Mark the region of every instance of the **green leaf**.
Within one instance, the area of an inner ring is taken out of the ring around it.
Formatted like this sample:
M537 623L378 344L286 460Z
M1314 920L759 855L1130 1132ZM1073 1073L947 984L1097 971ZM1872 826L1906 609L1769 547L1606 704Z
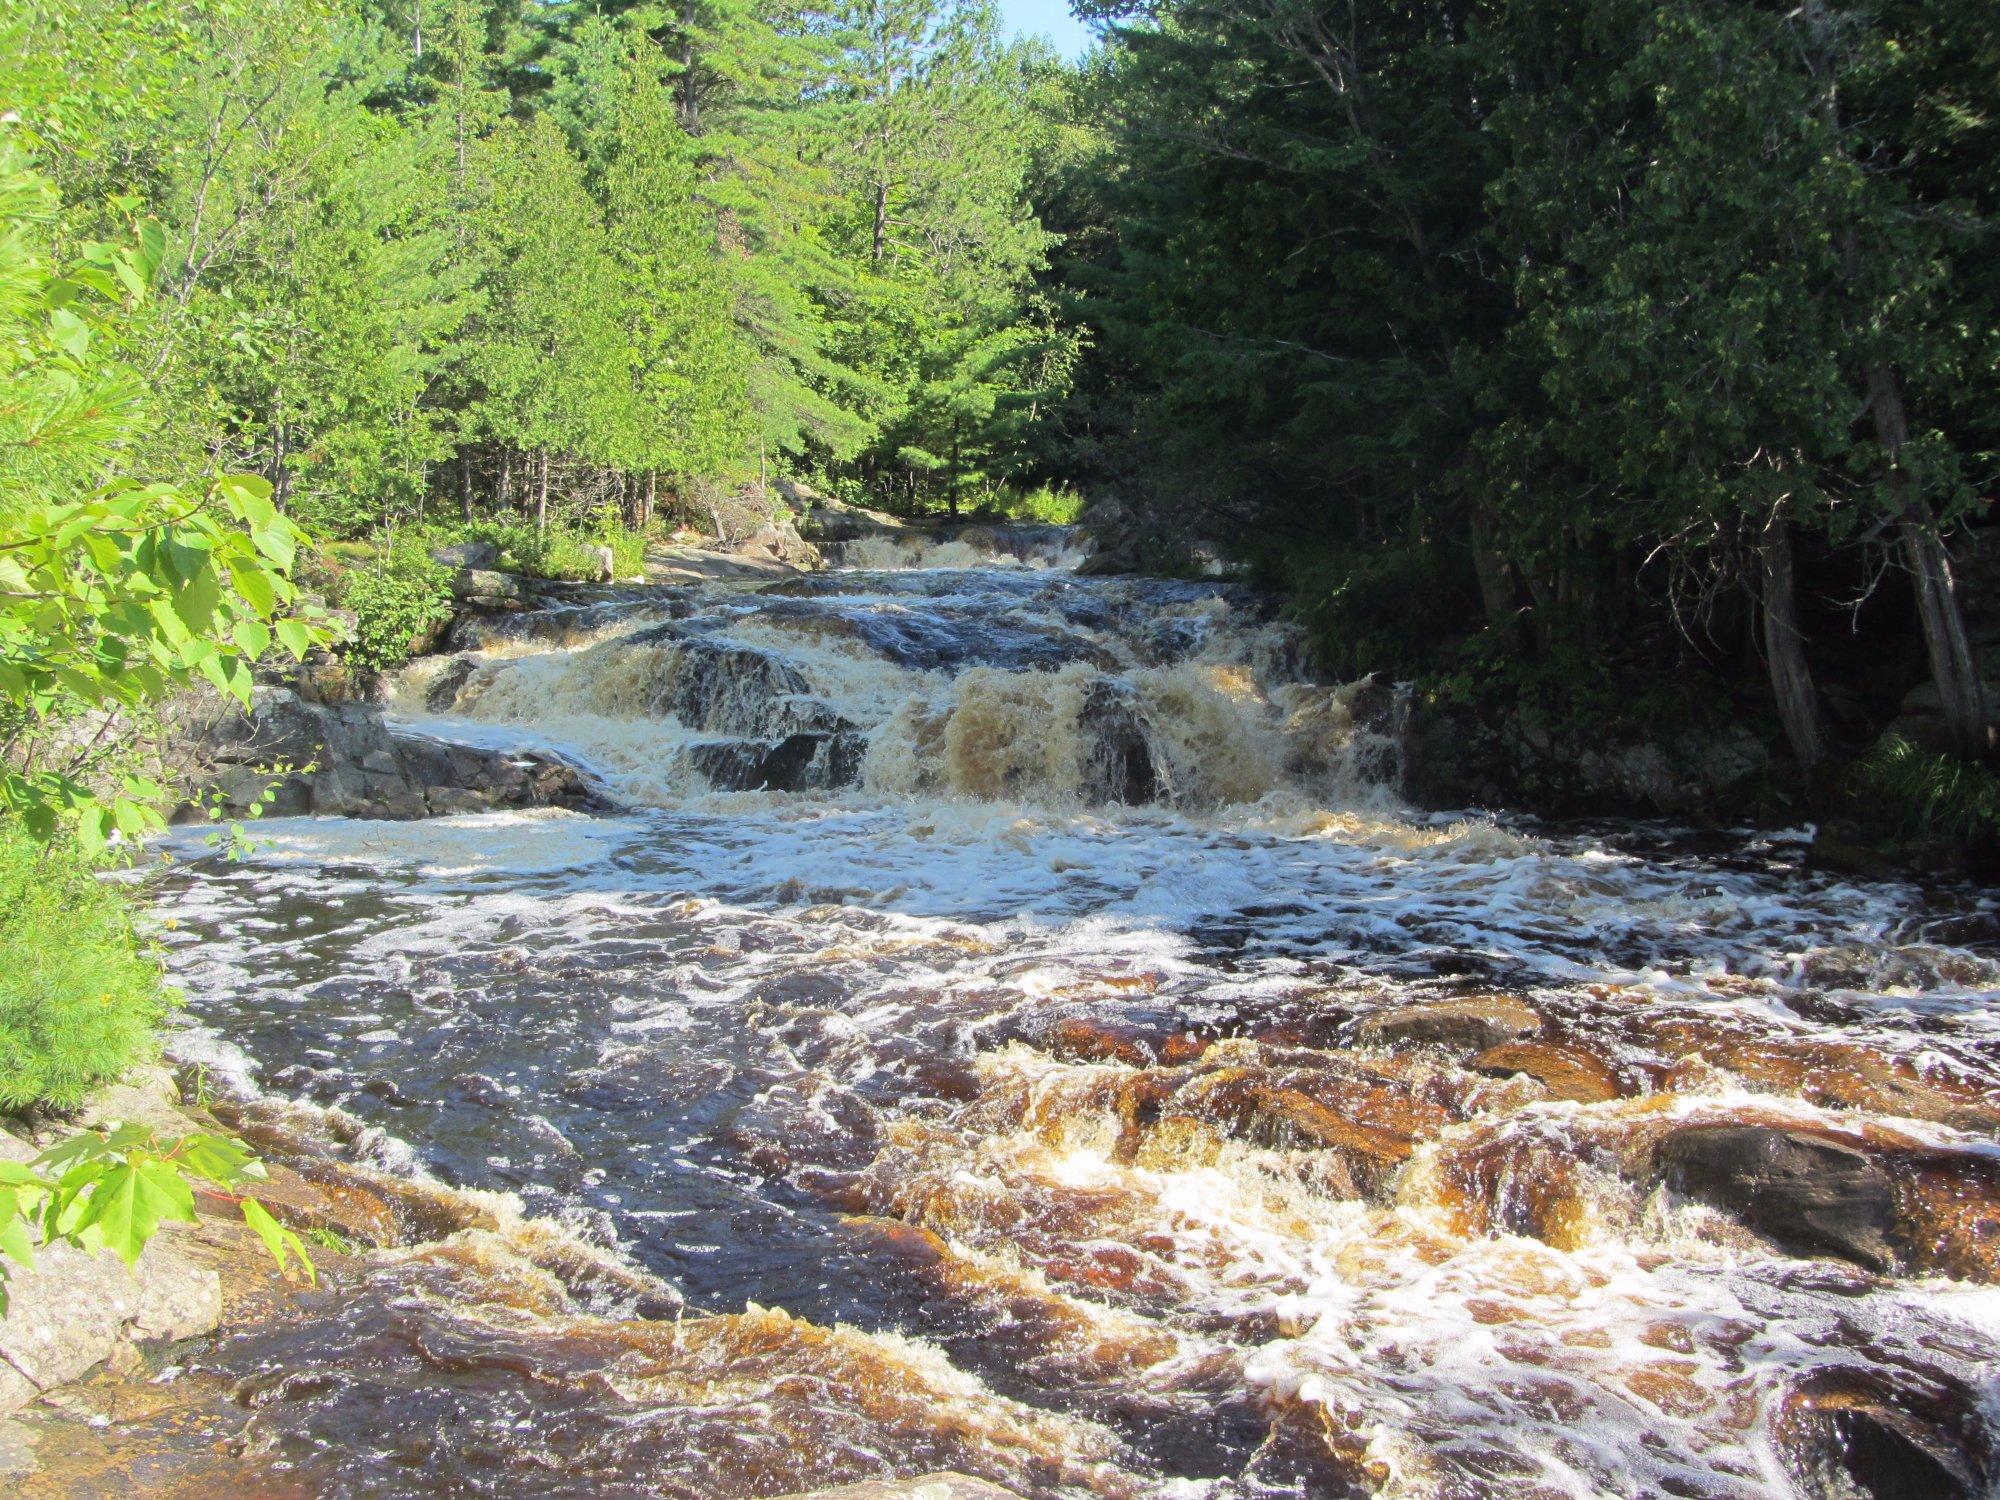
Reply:
M303 622L290 617L277 621L274 628L279 641L296 658L302 659L310 649L313 639L312 632Z
M49 314L50 337L66 352L79 361L86 358L90 339L90 330L85 321L66 308L57 308Z
M84 1211L68 1230L73 1237L93 1231L97 1241L129 1263L135 1262L164 1220L194 1221L192 1193L175 1168L150 1154L134 1152L123 1161L109 1167L84 1201Z
M249 1168L258 1165L251 1152L238 1141L211 1134L198 1134L184 1137L175 1149L174 1157L191 1176L222 1186L230 1186L250 1176Z
M316 1284L317 1278L316 1269L297 1234L281 1225L256 1199L245 1198L240 1205L246 1224L260 1237L282 1273L286 1268L288 1252L295 1257L308 1280Z
M276 608L276 591L268 573L254 562L230 559L229 566L231 578L237 591L261 617L268 618Z

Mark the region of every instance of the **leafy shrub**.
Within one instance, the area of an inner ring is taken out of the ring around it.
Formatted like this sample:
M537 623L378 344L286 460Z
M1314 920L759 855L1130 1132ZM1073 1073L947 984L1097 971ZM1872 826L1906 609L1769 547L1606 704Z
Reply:
M1061 525L1072 525L1077 523L1085 506L1084 496L1066 486L1052 486L1045 484L1026 492L1002 490L996 498L996 509L1007 519Z
M64 845L42 846L15 820L0 821L0 950L7 958L0 970L0 1110L17 1111L41 1104L64 1110L77 1106L91 1087L114 1078L154 1052L153 1030L168 1005L159 967L139 946L123 894L95 879L88 863Z
M488 542L501 551L501 568L530 577L558 580L594 580L599 574L597 547L609 546L613 551L615 576L626 579L643 573L648 537L624 525L616 506L606 505L589 525L552 525L541 532L525 520L488 517L427 530L422 536L422 550L469 540Z
M1887 741L1858 766L1855 778L1855 803L1869 819L1904 837L1947 838L1964 843L2000 843L2000 776L1987 767L1949 755L1926 752L1898 736Z
M0 1312L5 1308L4 1283L9 1261L32 1267L35 1258L34 1227L43 1245L64 1242L91 1252L108 1249L134 1264L163 1221L196 1222L192 1183L199 1181L237 1201L246 1224L256 1233L283 1272L292 1257L309 1281L317 1274L299 1235L279 1223L261 1203L235 1190L266 1178L260 1162L238 1141L201 1133L163 1139L149 1127L126 1124L106 1132L82 1130L48 1148L26 1165L0 1161Z
M596 536L597 544L611 548L614 561L614 576L621 580L643 576L649 538L645 533L626 526L615 506L605 506L599 512Z
M415 538L402 540L372 566L348 573L344 578L343 603L357 615L353 633L343 652L351 664L383 671L405 662L429 628L450 617L452 570L435 562Z

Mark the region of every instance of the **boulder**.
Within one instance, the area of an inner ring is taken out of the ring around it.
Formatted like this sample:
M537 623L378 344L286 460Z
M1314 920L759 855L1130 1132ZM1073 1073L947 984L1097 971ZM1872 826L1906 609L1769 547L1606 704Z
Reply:
M1842 1258L1879 1273L1893 1270L1897 1258L1890 1238L1896 1217L1893 1187L1888 1171L1869 1154L1853 1146L1812 1133L1762 1125L1719 1123L1686 1126L1666 1137L1654 1151L1654 1168L1670 1190L1724 1211L1791 1254Z
M1536 1033L1542 1024L1539 1014L1523 1002L1505 995L1489 995L1397 1007L1363 1016L1354 1026L1355 1041L1371 1045L1435 1046L1453 1052L1483 1054Z
M501 560L501 549L493 542L481 540L469 540L436 548L431 551L431 558L437 563L458 570L496 570Z
M1154 757L1147 724L1133 692L1122 683L1102 677L1091 684L1079 716L1078 731L1089 748L1085 764L1084 794L1091 801L1137 805L1158 800L1170 787L1164 768Z
M455 658L425 686L425 704L432 712L449 713L456 705L458 696L476 669L478 662L472 655L462 655Z
M222 1312L221 1278L182 1248L189 1232L177 1224L167 1224L131 1267L109 1251L90 1254L66 1244L39 1247L33 1266L7 1265L4 1310L0 1310L0 1417L117 1356L134 1340L177 1340L208 1332L219 1324ZM93 1097L87 1118L100 1124L107 1110L124 1110L123 1118L138 1119L134 1101L166 1111L159 1119L146 1119L171 1135L185 1134L193 1123L178 1110L168 1110L157 1098L164 1070L147 1070ZM0 1160L24 1163L35 1157L36 1146L0 1131Z
M765 790L782 791L831 790L857 783L867 743L865 737L848 729L830 732L802 732L791 735L774 745L756 740L723 740L690 745L685 753L690 763L715 790Z
M769 521L752 529L731 544L730 549L737 556L770 560L801 568L816 568L822 560L819 551L801 535L789 511L776 513Z
M609 545L598 545L592 549L592 555L595 566L595 582L608 583L614 581L616 570L616 558L614 550Z
M1554 1098L1579 1103L1602 1103L1618 1098L1623 1092L1615 1072L1601 1059L1582 1048L1534 1041L1510 1041L1482 1052L1471 1065L1475 1071L1503 1078L1519 1074L1534 1078L1544 1086Z
M812 695L810 683L796 668L774 655L756 649L687 636L669 624L636 632L626 639L631 646L670 646L676 654L649 708L658 715L670 714L689 729L720 735L776 739L800 733L829 732L854 727L822 700Z
M519 575L483 568L466 568L458 572L452 580L451 592L455 601L478 608L496 609L525 607L534 601L527 583Z
M201 815L211 794L229 816L247 812L270 787L269 815L328 815L392 819L531 806L596 807L602 802L573 767L547 754L500 752L390 731L376 705L355 702L332 705L307 703L289 688L258 687L247 712L228 702L188 727L176 752L189 763L188 779L206 791L181 810L184 818Z

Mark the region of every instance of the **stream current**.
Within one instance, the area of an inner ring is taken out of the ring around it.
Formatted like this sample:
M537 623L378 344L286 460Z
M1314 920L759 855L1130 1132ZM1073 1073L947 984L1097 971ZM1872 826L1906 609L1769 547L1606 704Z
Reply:
M292 1318L224 1337L189 1363L253 1416L241 1459L257 1493L757 1496L950 1466L1040 1496L1989 1496L2000 1470L2000 928L1986 893L1847 882L1804 870L1805 835L1570 826L1415 812L1395 800L1395 695L1307 681L1291 633L1227 584L1077 577L1059 533L852 556L850 566L778 584L586 589L547 609L478 621L397 683L393 714L413 733L563 752L598 780L616 812L496 814L401 824L296 819L260 826L254 854L230 863L189 844L154 889L185 1010L172 1050L235 1092L242 1118L320 1134L358 1162L519 1205L538 1226L372 1257Z

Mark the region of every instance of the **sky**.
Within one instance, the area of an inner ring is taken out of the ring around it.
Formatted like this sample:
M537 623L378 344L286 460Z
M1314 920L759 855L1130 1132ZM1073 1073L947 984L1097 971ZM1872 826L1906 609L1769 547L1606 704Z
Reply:
M1049 38L1065 56L1074 59L1087 50L1091 40L1090 32L1069 12L1067 0L999 0L1006 27L1016 36L1039 35Z

